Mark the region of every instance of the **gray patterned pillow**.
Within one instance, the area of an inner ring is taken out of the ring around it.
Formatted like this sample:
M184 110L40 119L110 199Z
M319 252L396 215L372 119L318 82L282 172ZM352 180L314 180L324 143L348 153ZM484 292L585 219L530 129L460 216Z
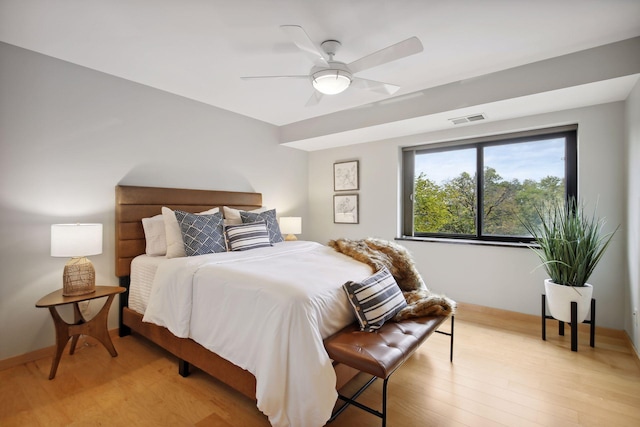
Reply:
M175 215L181 231L186 255L191 256L222 252L226 252L226 247L223 224L223 216L221 212L208 215L198 215L177 210L175 210Z
M276 217L276 209L272 209L267 211L259 213L248 212L244 211L240 211L240 215L243 223L247 223L256 222L261 220L265 221L267 229L269 233L269 239L272 244L284 241Z

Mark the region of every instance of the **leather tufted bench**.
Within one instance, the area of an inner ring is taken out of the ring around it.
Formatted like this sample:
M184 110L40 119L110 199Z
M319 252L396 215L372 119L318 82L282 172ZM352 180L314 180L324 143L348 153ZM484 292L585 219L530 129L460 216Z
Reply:
M339 398L347 402L333 414L329 422L333 421L347 406L353 405L382 418L382 425L386 427L386 416L387 382L392 373L402 365L427 338L434 332L450 336L450 361L452 361L453 349L454 316L451 316L451 328L449 333L436 330L450 316L438 316L436 317L423 317L404 320L400 322L386 322L377 332L362 332L356 322L324 340L324 345L329 356L336 362L342 363L360 371L370 374L374 377L352 396L348 397L339 394ZM369 386L378 378L384 379L383 390L382 412L377 411L354 400Z

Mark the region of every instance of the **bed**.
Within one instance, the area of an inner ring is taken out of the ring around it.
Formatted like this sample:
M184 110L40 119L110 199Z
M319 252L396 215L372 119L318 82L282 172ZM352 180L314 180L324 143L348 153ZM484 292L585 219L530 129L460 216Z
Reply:
M199 212L215 207L226 206L243 210L253 210L262 207L262 194L256 193L127 186L116 186L116 274L127 291L120 297L120 335L124 336L132 331L147 338L178 357L180 374L187 375L190 364L197 367L252 399L257 400L258 407L266 413L260 405L261 395L263 402L270 393L257 387L256 376L190 338L188 330L177 335L169 331L173 327L143 321L143 314L129 307L129 290L132 260L145 253L145 237L141 220L159 214L163 206L188 212ZM335 389L339 389L359 372L352 368L329 361L335 380ZM286 425L292 423L286 415L267 413L273 425ZM315 256L318 249L309 242L298 242L300 247L307 251L302 260ZM202 267L198 264L193 271L211 271L211 275L217 277L222 275L218 265L207 265ZM290 257L287 251L293 251L295 245L287 246L291 242L281 243L277 250L286 254L273 256L281 258ZM297 420L316 417L315 425L319 425L318 421L324 414L311 416L298 414ZM237 264L233 255L221 254L230 259L225 261L233 266ZM256 262L268 265L272 263L271 259L263 259ZM356 273L361 275L372 270L362 264L366 268ZM254 257L260 258L260 250L256 248ZM170 271L176 268L152 266ZM332 377L325 374L321 376L326 379ZM202 281L193 280L194 286ZM329 398L335 400L335 394ZM293 365L295 361L288 362Z

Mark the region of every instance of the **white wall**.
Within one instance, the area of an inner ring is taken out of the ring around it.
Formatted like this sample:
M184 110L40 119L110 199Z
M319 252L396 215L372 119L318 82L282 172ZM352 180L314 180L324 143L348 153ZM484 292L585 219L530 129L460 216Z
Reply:
M634 88L626 103L627 154L628 188L628 196L627 219L628 223L627 238L627 243L629 275L629 286L625 295L625 329L631 338L636 351L640 354L640 313L637 312L640 308L640 82ZM636 314L632 314L636 310Z
M119 183L124 184L262 192L265 206L277 207L279 214L300 215L307 222L307 153L278 145L276 127L255 120L12 46L0 42L0 360L53 345L54 331L48 310L35 308L35 303L42 296L61 287L62 270L67 259L49 257L50 224L62 222L99 222L104 224L103 255L91 257L100 284L117 284L114 269L114 187ZM117 326L117 311L115 302L110 315L110 327Z
M276 127L199 103L11 46L0 43L0 360L54 344L54 331L48 310L34 308L36 300L61 286L62 267L67 260L49 257L50 224L59 222L92 221L104 223L104 254L92 257L100 284L118 284L114 274L114 187L119 183L128 184L263 192L265 205L277 207L281 214L303 215L303 238L324 242L337 237L360 238L370 236L393 239L398 231L399 147L410 145L579 122L579 181L581 196L592 204L599 197L599 214L607 217L610 226L623 225L591 280L598 303L598 325L628 330L638 348L640 330L631 320L632 301L640 306L640 171L640 84L626 103L618 103L454 129L400 139L307 153L279 146ZM430 288L461 301L539 315L543 273L532 253L526 249L402 241L412 252ZM338 160L360 159L360 225L332 224L332 164ZM112 308L109 327L115 327L118 313Z
M498 122L458 128L403 138L312 152L309 156L309 209L312 226L309 237L321 242L340 237L361 238L370 236L392 239L398 235L398 216L400 147L470 137L575 123L579 124L579 193L590 208L599 200L598 214L607 218L610 230L622 223L622 230L616 235L603 259L590 280L595 287L594 296L597 300L597 325L623 329L623 298L627 282L626 268L626 196L624 114L624 102L603 105ZM531 314L539 314L544 275L542 269L535 269L539 262L530 249L444 243L401 241L413 254L419 269L431 291L445 294L459 301ZM353 159L360 160L360 225L332 224L332 166L333 162Z

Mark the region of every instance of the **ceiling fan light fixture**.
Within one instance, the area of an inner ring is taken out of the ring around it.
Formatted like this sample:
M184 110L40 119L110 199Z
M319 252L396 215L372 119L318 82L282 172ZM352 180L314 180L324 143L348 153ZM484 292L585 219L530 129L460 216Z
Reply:
M348 88L352 81L351 73L345 70L335 69L326 69L313 73L312 78L312 83L314 88L321 93L327 95L339 94Z

